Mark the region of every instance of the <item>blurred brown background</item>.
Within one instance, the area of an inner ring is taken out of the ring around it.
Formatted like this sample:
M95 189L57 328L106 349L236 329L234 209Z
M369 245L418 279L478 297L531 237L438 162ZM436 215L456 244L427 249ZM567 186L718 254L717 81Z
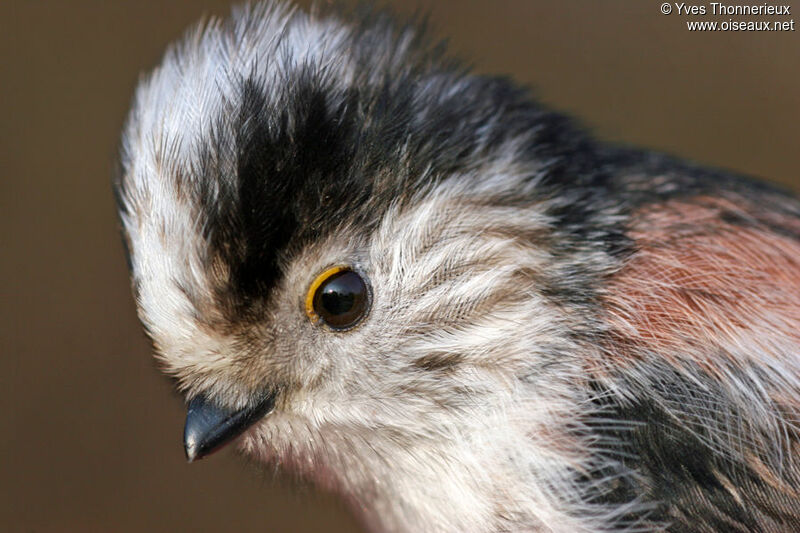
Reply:
M2 278L0 392L0 531L357 531L356 526L332 499L253 468L229 450L192 466L185 463L181 446L183 403L157 372L134 312L108 183L120 129L138 73L153 66L166 45L202 14L226 14L228 2L215 0L82 2L4 0L0 5L0 227L2 231ZM800 183L800 33L689 33L683 16L660 14L660 1L396 1L401 13L428 5L439 33L450 37L452 48L484 72L507 73L532 86L542 100L578 116L603 138L645 145L797 187Z

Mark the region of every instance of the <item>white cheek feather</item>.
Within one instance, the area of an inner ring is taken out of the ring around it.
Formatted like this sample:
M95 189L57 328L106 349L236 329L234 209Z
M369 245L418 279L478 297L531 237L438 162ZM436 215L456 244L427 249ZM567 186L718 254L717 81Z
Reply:
M337 337L342 347L328 346L337 368L329 383L294 399L292 404L249 432L242 445L247 452L301 473L350 499L351 506L370 527L378 531L488 531L504 529L571 533L606 531L620 515L635 509L637 502L611 509L581 501L587 488L576 483L575 471L592 472L606 465L596 464L609 443L591 442L581 426L590 404L575 385L582 379L581 361L571 355L586 349L565 341L568 317L538 294L537 287L525 273L544 269L553 261L543 249L522 244L511 235L533 235L547 230L549 222L540 209L487 206L481 209L465 208L488 196L470 194L469 178L440 185L412 208L390 210L370 242L366 267L376 294L369 322L345 337ZM433 356L459 358L451 374L439 374L413 367ZM509 173L496 181L507 187L518 178Z
M197 263L199 238L184 238L196 235L196 228L189 229L185 226L190 223L185 212L173 211L163 219L149 217L146 224L131 226L129 221L124 220L132 246L137 252L131 256L135 282L139 289L137 296L140 317L156 343L157 352L166 372L178 378L182 382L184 377L191 375L196 387L207 386L213 382L216 388L230 363L228 339L201 327L197 319L197 302L189 300L187 289L208 286L204 272ZM154 192L152 198L165 198L162 193ZM198 294L198 297L209 298L208 294ZM202 380L200 370L208 377Z

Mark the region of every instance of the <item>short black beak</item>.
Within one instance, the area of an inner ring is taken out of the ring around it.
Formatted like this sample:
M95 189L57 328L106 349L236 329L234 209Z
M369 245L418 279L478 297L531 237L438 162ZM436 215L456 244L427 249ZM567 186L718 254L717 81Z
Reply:
M202 458L214 452L235 438L273 409L275 401L275 393L267 393L251 405L239 411L222 408L217 405L202 395L197 396L189 403L184 432L184 444L186 456L189 462Z

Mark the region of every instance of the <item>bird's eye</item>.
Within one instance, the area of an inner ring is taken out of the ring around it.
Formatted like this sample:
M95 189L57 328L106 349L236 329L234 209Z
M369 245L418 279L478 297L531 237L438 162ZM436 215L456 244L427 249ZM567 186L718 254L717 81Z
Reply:
M347 267L333 267L320 274L311 284L305 302L306 313L313 322L317 323L321 321L334 330L346 330L356 325L367 313L369 309L369 292L366 282L358 273Z

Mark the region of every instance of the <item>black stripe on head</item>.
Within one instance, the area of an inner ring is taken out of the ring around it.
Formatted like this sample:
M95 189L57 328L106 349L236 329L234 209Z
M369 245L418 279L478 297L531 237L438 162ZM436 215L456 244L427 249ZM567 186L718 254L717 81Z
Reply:
M203 210L207 218L206 234L213 256L222 259L232 272L223 297L228 311L238 315L264 299L280 277L281 258L289 248L296 249L328 232L342 220L343 212L358 205L370 192L368 182L355 183L348 172L353 160L355 126L351 115L345 112L349 103L346 97L336 104L330 100L332 93L318 74L306 71L294 78L283 108L270 103L262 83L252 78L242 81L239 113L233 124L234 145L229 156L234 162L231 166L236 175L235 180L203 180L207 187L216 185L220 187L217 195L205 190ZM211 149L218 153L223 151L220 145Z

